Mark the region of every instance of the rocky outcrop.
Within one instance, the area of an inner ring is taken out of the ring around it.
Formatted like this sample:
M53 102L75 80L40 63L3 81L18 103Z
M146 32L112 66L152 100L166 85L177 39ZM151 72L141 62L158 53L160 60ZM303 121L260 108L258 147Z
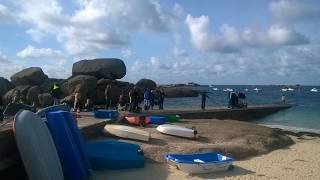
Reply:
M165 97L170 98L187 97L197 97L198 95L198 91L194 90L190 88L184 87L165 87L163 88L165 95Z
M136 87L137 87L143 90L143 89L148 88L152 90L156 89L157 85L156 84L153 80L147 79L141 79L136 83Z
M78 75L71 78L66 82L65 81L64 88L66 88L67 89L69 94L76 93L76 92L82 94L82 95L86 95L91 92L93 92L97 85L97 78L93 77L95 76L85 75Z
M0 97L1 97L11 89L13 88L13 85L6 79L2 77L0 77Z
M13 84L16 85L40 85L48 78L47 75L45 75L41 68L37 67L29 67L31 68L27 68L15 74L10 78Z
M43 107L47 107L52 105L53 103L53 99L51 95L52 94L46 93L42 93L44 94L39 94L38 97L39 102L42 108Z
M73 64L72 73L73 76L78 75L88 75L93 76L99 79L101 78L108 79L120 79L126 75L126 67L123 61L119 59L111 58L104 58L106 59L102 59L82 60L77 62Z

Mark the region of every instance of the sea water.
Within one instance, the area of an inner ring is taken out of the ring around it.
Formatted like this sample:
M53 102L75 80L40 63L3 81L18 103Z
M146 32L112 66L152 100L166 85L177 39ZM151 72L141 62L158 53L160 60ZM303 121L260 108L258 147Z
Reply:
M220 107L227 107L228 103L228 92L223 91L223 89L233 89L234 92L242 92L246 94L246 100L249 105L257 105L277 103L281 103L281 96L284 95L287 103L292 104L293 107L278 112L261 119L257 119L255 122L259 124L296 131L307 131L320 133L320 87L314 86L302 86L292 91L283 92L281 86L261 86L227 85L194 87L192 87L198 90L203 90L208 91L207 108ZM165 99L165 108L177 108L200 109L201 103L201 97L183 98L169 98ZM311 88L318 88L319 92L311 92ZM254 90L256 87L259 91ZM214 90L216 88L219 90Z

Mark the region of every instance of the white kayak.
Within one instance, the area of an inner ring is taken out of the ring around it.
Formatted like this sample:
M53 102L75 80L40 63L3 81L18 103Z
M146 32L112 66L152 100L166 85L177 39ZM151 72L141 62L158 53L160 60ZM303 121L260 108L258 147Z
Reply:
M167 124L163 125L159 125L157 128L158 131L165 134L177 136L188 138L196 138L198 137L197 132L195 129L192 129L175 125L172 125Z
M150 137L150 132L144 131L137 128L132 127L128 126L120 125L106 125L104 128L105 132L106 132L115 136L117 136L123 138L138 140L143 141L149 141Z
M24 110L18 112L15 117L14 125L14 129L15 137L17 144L24 166L26 169L29 179L36 180L64 180L63 172L58 154L55 145L48 128L44 121L37 115L29 111Z

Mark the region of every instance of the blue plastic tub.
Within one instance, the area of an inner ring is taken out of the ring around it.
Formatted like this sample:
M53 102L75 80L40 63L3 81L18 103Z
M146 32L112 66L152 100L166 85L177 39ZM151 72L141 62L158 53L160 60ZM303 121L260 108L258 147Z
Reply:
M86 150L93 170L116 169L140 168L144 167L144 156L142 151L139 145L123 142L111 140L103 140L90 142L86 145Z
M159 125L165 124L167 122L167 118L162 116L150 116L149 119L149 123Z
M95 110L94 113L94 117L97 118L104 118L104 119L108 118L112 119L117 118L119 113L117 112L119 111L113 110L109 110L101 109L97 109L99 110Z
M166 155L166 159L169 160L179 163L196 164L200 163L196 161L195 160L199 159L203 162L201 163L218 163L222 162L233 161L233 158L224 156L224 155L218 153L214 153L210 152L211 153L202 153L184 154L170 154Z

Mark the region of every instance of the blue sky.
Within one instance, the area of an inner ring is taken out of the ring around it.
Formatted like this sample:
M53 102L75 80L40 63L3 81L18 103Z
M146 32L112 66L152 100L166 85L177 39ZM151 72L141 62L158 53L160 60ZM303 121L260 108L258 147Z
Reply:
M320 85L319 75L320 61L320 1L314 0L306 0L302 1L294 0L245 0L241 1L231 0L204 0L200 1L170 0L73 0L69 1L55 0L1 0L0 5L0 75L9 78L14 73L26 67L35 66L40 66L49 77L60 78L68 78L71 74L72 64L80 59L103 58L113 57L123 59L127 67L127 74L123 80L134 82L142 78L150 78L159 83L179 83L194 82L206 84L305 84Z

